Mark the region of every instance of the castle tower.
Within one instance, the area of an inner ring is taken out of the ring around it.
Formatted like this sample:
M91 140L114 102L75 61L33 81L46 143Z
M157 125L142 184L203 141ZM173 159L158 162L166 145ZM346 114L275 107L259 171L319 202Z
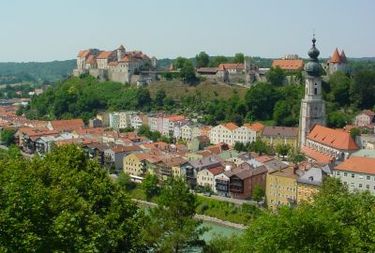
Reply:
M309 58L310 56L309 62L305 65L304 69L306 73L305 88L305 95L301 102L301 106L299 128L299 145L301 149L305 144L306 138L312 127L316 124L325 125L325 103L322 98L321 75L321 66L318 61L319 51L315 46L316 38L315 40L315 36L312 41L313 43L312 48L308 52Z
M328 74L332 74L338 71L341 71L345 73L348 73L349 71L347 64L347 59L343 49L341 52L341 54L337 48L336 48L333 53L331 57L328 61Z
M123 45L119 45L121 46L116 50L117 52L117 61L120 61L125 55L126 51Z

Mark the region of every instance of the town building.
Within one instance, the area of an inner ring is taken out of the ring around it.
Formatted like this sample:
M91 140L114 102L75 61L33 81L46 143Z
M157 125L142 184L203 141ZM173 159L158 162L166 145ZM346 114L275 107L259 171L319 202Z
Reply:
M321 168L316 167L312 167L305 172L299 177L297 179L297 204L298 204L305 201L306 202L311 202L314 195L319 192L320 188L323 183L325 176L327 176L326 172Z
M362 112L355 117L355 121L354 122L355 126L360 127L367 127L373 129L375 125L375 112L374 112L370 110L363 110Z
M312 48L307 52L310 58L308 63L303 67L306 73L305 88L305 95L301 102L301 109L299 127L299 147L305 146L306 139L312 127L317 124L325 125L325 103L322 97L321 72L321 65L319 64L318 57L320 53L315 44L316 40L314 36L312 41L313 43Z
M289 72L293 72L300 71L303 69L304 65L304 63L302 59L298 59L298 56L297 56L292 57L288 56L281 59L277 59L273 60L272 65L273 69L274 68L278 67L285 71Z
M266 143L270 145L275 146L279 144L286 144L291 146L292 147L296 147L297 145L298 133L298 128L294 127L271 126L270 126L265 126L262 133L262 140L266 142Z
M348 159L351 154L359 149L356 143L353 139L349 133L341 129L333 129L319 125L315 125L310 132L307 137L305 144L301 150L309 159L317 162L320 164L336 164L345 160Z
M287 205L292 206L296 204L297 198L297 180L298 176L296 173L297 168L288 166L290 167L280 170L276 170L272 172L267 175L266 184L266 194L267 206L271 209L275 209L283 205Z
M209 168L205 169L202 170L197 173L197 185L204 187L208 187L212 192L217 193L216 186L216 182L215 177L218 175L223 173L224 172L224 168L222 166L218 166L218 167Z
M343 184L347 185L350 191L356 191L354 190L364 191L368 191L373 194L375 194L375 158L369 157L351 156L351 157L334 168L333 172L333 176L340 179L343 183Z
M246 124L240 127L230 121L229 123L221 124L214 127L209 131L209 136L211 143L216 144L221 143L225 143L231 146L233 146L236 142L240 142L245 144L250 142L254 142L256 139L258 132L257 133L258 128L254 129L252 125ZM256 127L260 127L257 124Z
M72 119L68 120L57 120L49 121L47 125L47 128L50 130L54 130L60 132L70 132L75 130L84 128L85 126L85 125L82 119Z

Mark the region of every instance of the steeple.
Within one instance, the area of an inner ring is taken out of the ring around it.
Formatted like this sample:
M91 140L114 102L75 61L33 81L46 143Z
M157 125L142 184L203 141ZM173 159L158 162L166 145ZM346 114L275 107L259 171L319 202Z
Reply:
M305 95L301 102L301 107L299 127L299 144L300 148L306 145L306 138L309 133L311 128L316 124L325 125L325 103L322 98L321 75L321 66L319 63L318 57L320 53L316 46L316 41L315 36L313 36L311 49L308 51L309 59L308 63L306 63L304 69L306 73L305 84Z

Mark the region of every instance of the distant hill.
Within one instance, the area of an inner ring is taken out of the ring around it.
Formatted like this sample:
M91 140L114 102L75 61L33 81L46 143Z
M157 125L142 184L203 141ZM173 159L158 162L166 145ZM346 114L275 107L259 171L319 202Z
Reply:
M10 62L0 63L0 84L10 84L27 82L36 84L40 84L46 82L54 82L59 80L64 79L69 76L72 72L76 65L76 60L67 60L65 61L39 62L34 62L20 63Z

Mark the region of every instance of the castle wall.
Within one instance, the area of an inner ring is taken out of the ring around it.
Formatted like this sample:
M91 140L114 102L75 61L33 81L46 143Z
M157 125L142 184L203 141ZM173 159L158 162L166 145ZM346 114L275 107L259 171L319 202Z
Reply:
M127 72L121 72L109 71L108 74L108 79L112 81L119 82L124 84L126 83L130 83L129 76Z

